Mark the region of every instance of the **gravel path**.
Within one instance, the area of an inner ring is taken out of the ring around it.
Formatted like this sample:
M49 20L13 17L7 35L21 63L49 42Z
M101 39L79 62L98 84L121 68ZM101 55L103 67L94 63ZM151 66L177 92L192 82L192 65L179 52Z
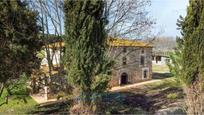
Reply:
M123 86L112 87L110 90L111 91L118 91L127 89L136 88L134 87L145 85L151 83L161 82L162 80L166 80L164 79L160 80L162 79L153 79L155 80L151 80L138 83L132 84L127 85Z

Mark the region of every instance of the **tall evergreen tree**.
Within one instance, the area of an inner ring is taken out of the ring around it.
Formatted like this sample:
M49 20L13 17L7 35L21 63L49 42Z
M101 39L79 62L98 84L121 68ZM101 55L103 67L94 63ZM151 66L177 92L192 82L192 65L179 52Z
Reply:
M203 101L204 93L203 89L204 77L204 1L202 0L190 0L190 4L187 10L187 15L185 18L181 18L179 21L179 27L181 28L181 32L183 36L183 43L182 58L182 62L181 64L183 69L182 71L182 75L181 79L184 84L184 90L186 94L186 96L187 112L189 114L197 114L201 115L204 111L203 109L204 105L204 99Z
M37 13L32 11L28 8L28 4L24 1L23 3L21 0L0 0L0 54L0 79L1 91L3 91L4 87L8 88L9 84L14 84L24 72L25 73L29 76L34 68L39 66L39 64L40 60L36 57L37 51L39 51L41 47L38 36L39 28L37 24Z
M79 90L80 100L80 104L87 107L93 105L94 97L106 90L109 78L108 76L110 73L111 64L105 55L107 44L106 45L107 39L105 29L105 23L106 19L104 17L104 1L100 0L65 0L65 30L66 38L65 36L66 55L68 75L68 79L71 84Z

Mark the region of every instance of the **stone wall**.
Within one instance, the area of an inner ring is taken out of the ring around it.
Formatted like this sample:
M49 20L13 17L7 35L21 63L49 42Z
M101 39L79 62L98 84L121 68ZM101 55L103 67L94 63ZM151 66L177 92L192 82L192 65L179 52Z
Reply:
M127 84L130 84L142 81L148 80L152 78L152 60L151 62L152 56L152 48L146 47L112 47L110 52L110 56L115 62L110 83L110 86L116 86L121 85L123 72L127 74ZM144 64L141 64L141 59L143 55L144 59ZM144 73L146 70L146 78L144 78ZM124 62L125 60L126 64L122 62Z
M121 85L122 80L121 79L122 74L125 73L127 74L127 84L129 84L147 80L151 79L152 75L152 48L150 47L144 47L126 46L125 47L119 46L113 46L115 47L111 47L110 56L115 62L115 64L113 68L112 75L110 83L110 86L117 86ZM60 60L59 59L59 52L57 49L54 53L53 60L53 64L59 64ZM42 65L48 65L47 63L46 54L45 57L42 62ZM145 57L144 58L144 65L141 64L141 56ZM144 71L147 70L147 76L148 77L144 78ZM127 64L123 64L124 60L124 56L126 59L125 61L126 63Z

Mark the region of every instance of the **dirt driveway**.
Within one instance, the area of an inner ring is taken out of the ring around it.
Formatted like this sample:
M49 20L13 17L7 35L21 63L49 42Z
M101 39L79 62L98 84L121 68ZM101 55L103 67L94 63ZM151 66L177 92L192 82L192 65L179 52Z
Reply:
M138 83L131 84L123 86L119 86L111 88L110 91L117 91L129 89L138 87L139 86L147 85L147 84L161 82L163 80L164 82L165 79L153 79L151 80Z

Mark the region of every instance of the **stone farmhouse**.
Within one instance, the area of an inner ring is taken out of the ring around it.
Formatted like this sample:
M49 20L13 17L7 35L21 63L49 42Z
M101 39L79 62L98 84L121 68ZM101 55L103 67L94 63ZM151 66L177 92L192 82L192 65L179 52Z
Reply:
M168 63L172 63L172 59L171 61L169 54L171 54L169 53L173 51L153 51L152 56L152 64L155 65L166 65Z
M110 55L116 62L116 63L113 68L112 77L110 82L110 86L115 86L129 84L138 82L148 80L152 78L152 59L151 61L152 55L152 46L145 43L141 41L130 40L124 39L114 39L113 41L109 42L110 47L111 45Z
M148 80L152 78L152 46L145 43L141 41L132 40L124 39L116 39L111 38L108 42L109 48L108 55L115 61L115 65L113 67L112 75L111 80L109 84L111 87L116 86L125 85ZM53 65L58 64L59 64L59 50L55 49L53 57L55 57L55 59L53 59ZM42 61L41 65L44 67L48 65L46 58L47 55L45 53L45 57ZM59 45L57 42L50 45L51 46L50 50L52 50L52 45L56 46L55 47ZM61 43L62 46L65 43Z

